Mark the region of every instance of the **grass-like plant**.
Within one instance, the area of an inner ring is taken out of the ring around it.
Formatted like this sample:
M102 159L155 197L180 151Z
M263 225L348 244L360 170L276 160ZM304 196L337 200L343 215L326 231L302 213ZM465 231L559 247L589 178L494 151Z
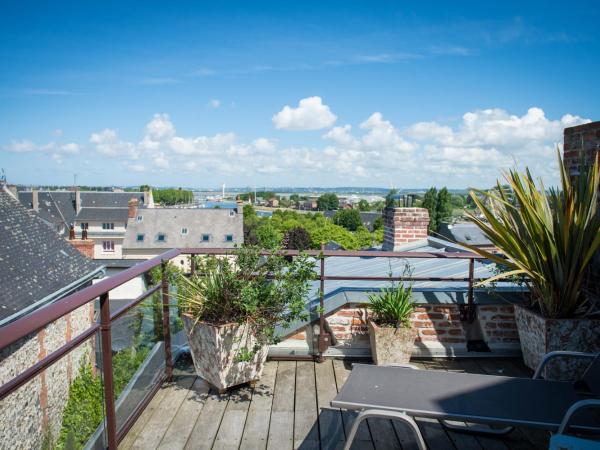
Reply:
M403 281L397 283L391 282L390 287L383 288L375 294L368 295L370 303L369 308L371 312L372 318L377 325L382 326L398 328L402 327L407 328L411 327L410 317L414 309L414 304L412 294L412 283L405 284ZM412 269L407 263L402 277L409 277L412 273ZM393 275L390 269L390 277Z
M275 330L277 326L285 328L295 321L304 318L307 313L305 301L310 288L309 281L315 277L313 260L302 254L289 262L280 251L276 250L261 256L259 248L246 246L235 250L227 257L208 256L199 260L195 275L188 277L181 275L176 295L183 312L197 320L215 325L230 323L248 324L260 345L276 343Z
M466 244L469 249L499 264L506 266L507 270L485 281L485 283L513 276L524 276L530 287L533 305L538 307L541 314L549 318L570 318L583 315L588 311L586 298L582 290L587 268L594 253L600 247L600 214L598 214L599 162L597 154L593 166L582 165L580 173L571 179L558 151L561 187L547 189L541 180L536 184L528 168L523 174L513 169L504 174L508 187L497 184L495 191L472 190L470 194L483 217L472 214L468 216L506 257Z

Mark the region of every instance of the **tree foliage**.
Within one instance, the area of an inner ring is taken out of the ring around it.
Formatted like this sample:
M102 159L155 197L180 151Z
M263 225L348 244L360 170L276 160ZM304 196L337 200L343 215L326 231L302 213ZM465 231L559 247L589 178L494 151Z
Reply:
M354 209L348 210L344 209L338 211L334 214L332 219L335 225L339 225L345 228L350 231L356 231L362 224L361 217L359 211Z
M320 211L337 210L339 207L339 200L338 196L334 193L325 193L320 196L317 201L317 206Z
M184 204L192 202L194 199L193 192L189 190L177 189L163 189L153 190L152 192L155 202L159 203L164 206L170 206L178 204Z
M311 238L309 234L305 228L299 226L290 229L285 233L281 243L282 247L287 249L302 250L306 250L311 248Z

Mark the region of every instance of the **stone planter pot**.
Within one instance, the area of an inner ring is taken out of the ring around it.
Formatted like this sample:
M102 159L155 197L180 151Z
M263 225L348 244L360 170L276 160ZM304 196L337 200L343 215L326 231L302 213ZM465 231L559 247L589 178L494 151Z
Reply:
M197 322L194 318L184 315L183 320L196 372L201 377L216 388L219 392L223 392L230 387L258 380L262 374L268 352L268 346L264 346L251 356L250 361L238 361L240 356L246 347L251 352L256 342L255 337L251 334L247 325L234 323L216 326L205 322Z
M372 358L376 365L395 364L404 364L409 362L412 352L416 335L416 330L412 328L379 327L374 321L369 319L368 324Z
M528 308L515 304L515 318L525 364L534 371L546 353L559 350L589 352L595 353L600 352L600 319L553 319L545 318ZM557 380L571 380L587 367L589 360L558 358L547 366L546 378Z

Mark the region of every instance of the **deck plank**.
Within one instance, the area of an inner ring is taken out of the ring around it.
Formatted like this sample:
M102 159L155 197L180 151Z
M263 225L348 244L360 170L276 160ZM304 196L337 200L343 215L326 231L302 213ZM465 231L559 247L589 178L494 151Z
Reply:
M167 429L158 447L161 450L178 450L184 448L193 429L196 420L205 403L210 387L207 382L197 377L173 420Z
M269 430L267 448L278 449L291 449L294 445L294 412L295 390L296 362L292 361L282 361L278 363L271 414L271 420Z
M240 445L252 396L252 388L246 385L231 391L229 398L213 447L215 450L238 449Z
M267 445L271 412L277 367L277 362L267 362L262 376L260 380L253 389L252 400L250 404L240 447L243 450L258 450L265 449Z
M337 390L332 360L326 360L325 362L316 364L315 369L317 397L317 402L319 409L319 430L322 450L340 449L343 448L345 440L344 427L341 411L330 406L331 400L335 397Z
M297 361L296 380L294 430L294 448L301 448L305 449L314 448L319 448L318 411L317 404L315 380L315 363L311 361Z
M191 450L196 449L211 449L220 426L222 418L228 402L229 397L229 393L220 394L212 387L205 401L204 406L199 414L186 444L185 449Z
M132 444L132 449L153 449L157 448L171 422L177 414L180 407L187 396L190 388L197 377L190 375L185 375L177 378L174 382L168 384L165 388L165 395L159 407L154 412L148 421L145 426L144 433L140 433Z

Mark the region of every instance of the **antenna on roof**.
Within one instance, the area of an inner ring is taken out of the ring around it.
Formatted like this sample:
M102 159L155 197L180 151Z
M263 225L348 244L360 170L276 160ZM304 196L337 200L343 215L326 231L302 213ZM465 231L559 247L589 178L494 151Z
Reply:
M5 170L6 169L2 168L0 170L0 184L6 184L6 175Z

